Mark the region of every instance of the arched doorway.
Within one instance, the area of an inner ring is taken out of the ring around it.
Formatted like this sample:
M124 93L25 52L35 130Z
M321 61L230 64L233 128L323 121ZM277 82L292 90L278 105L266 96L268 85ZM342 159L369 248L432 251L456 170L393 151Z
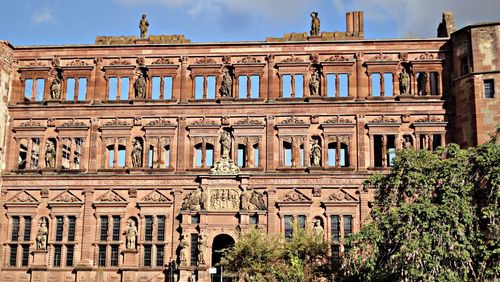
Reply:
M217 273L212 275L212 281L217 281L230 282L234 281L228 277L224 277L224 270L219 266L215 266L221 261L222 255L221 250L233 246L235 243L234 239L230 236L226 234L220 234L215 237L212 244L212 256L211 267L217 267ZM221 272L223 277L221 278Z

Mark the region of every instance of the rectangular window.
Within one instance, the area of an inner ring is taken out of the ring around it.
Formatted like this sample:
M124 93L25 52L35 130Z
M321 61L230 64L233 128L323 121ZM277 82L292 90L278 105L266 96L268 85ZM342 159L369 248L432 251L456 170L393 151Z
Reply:
M291 144L287 142L284 142L283 147L284 162L284 166L292 166L292 151Z
M237 158L237 165L240 167L246 167L245 158L246 160L246 146L241 144L238 145Z
M69 169L70 167L70 156L71 152L70 145L66 144L63 144L62 153L62 168L65 169Z
M372 73L371 77L372 95L374 97L379 97L381 93L380 84L380 77L381 77L380 73Z
M216 80L215 76L208 76L207 79L207 98L210 99L215 99L216 87Z
M17 245L10 245L9 265L9 266L16 267L17 259Z
M125 165L126 155L126 151L125 147L119 146L118 155L118 166L120 167L124 167Z
M73 266L74 256L74 245L67 245L66 248L66 259L65 266L67 267L71 267Z
M328 146L328 166L336 166L336 148L334 143Z
M304 79L303 75L295 75L295 97L300 98L302 98L304 95Z
M195 99L203 99L204 97L204 77L202 76L196 76L195 79Z
M347 97L349 96L348 87L348 74L339 74L339 80L340 78L339 85L339 97Z
M484 97L488 99L491 99L495 97L494 89L495 91L494 80L492 79L488 79L490 80L484 80Z
M385 73L383 74L384 78L384 96L393 96L393 74L391 73Z
M118 266L119 254L119 246L117 245L111 245L111 257L110 266Z
M73 162L73 168L76 169L80 169L80 158L82 153L83 139L84 138L75 138L75 146Z
M22 245L22 257L21 266L28 266L29 262L29 245Z
M153 217L151 216L146 216L145 219L145 241L152 241L153 235Z
M249 224L255 225L259 223L258 219L258 215L257 214L253 214L249 216Z
M159 267L163 266L164 264L164 246L162 245L156 245L156 266Z
M20 222L20 218L16 216L12 217L12 226L11 241L18 241L19 239L19 234Z
M119 241L120 233L120 217L118 216L113 216L112 218L113 222L112 239L112 241Z
M128 77L125 77L121 78L121 87L120 100L128 100L129 98L129 79Z
M297 219L298 225L298 227L303 228L307 227L306 226L306 216L304 215L298 215Z
M250 98L254 99L258 99L260 96L260 77L256 75L250 77L251 83L251 89Z
M259 167L260 163L259 165L259 149L258 144L256 144L253 146L254 154L254 167Z
M144 266L146 266L150 267L151 265L152 245L144 245Z
M74 93L75 87L75 78L68 78L66 81L66 100L68 101L72 101L74 100L75 92Z
M107 241L108 235L108 217L106 216L101 216L100 218L101 222L100 227L100 241Z
M196 148L195 165L197 167L201 167L202 165L202 161L203 151L201 147L201 146L197 148Z
M211 167L213 164L213 160L214 152L213 147L207 146L206 151L206 165L207 167Z
M200 216L198 215L192 215L191 218L191 224L199 224L200 222Z
M148 153L148 166L149 168L153 168L153 163L154 159L153 161L154 155L154 147L152 146L150 146Z
M108 86L109 90L108 95L108 100L117 100L118 93L118 80L116 77L112 77L109 79Z
M39 158L40 142L40 138L34 138L33 137L32 142L31 155L32 153L31 160L31 169L37 169L39 165Z
M191 233L191 246L190 244L191 250L191 257L190 264L191 266L195 266L197 265L198 247L197 249L198 241L198 234L193 233L192 235Z
M35 100L38 101L43 101L44 97L44 93L45 81L44 79L37 79L36 82L36 95Z
M331 218L331 235L332 241L339 241L340 237L340 225L339 216L337 215L333 215L329 218Z
M26 242L31 240L31 234L32 222L31 217L27 216L25 216L24 219L24 230L23 241L25 241Z
M173 77L169 76L165 77L164 78L164 98L165 100L169 100L173 98Z
M84 101L86 100L87 88L87 78L79 78L78 83L79 83L78 92L78 98L77 96L78 101Z
M98 266L106 266L106 245L99 245L98 248Z
M336 93L336 83L335 85L336 78L336 74L327 74L326 77L326 96L329 97L335 97Z
M430 75L430 95L439 95L438 90L438 85L439 81L438 76L439 74L436 72L431 72Z
M164 163L165 167L170 167L170 146L168 145L164 147Z
M165 226L166 220L165 216L157 216L157 241L164 241L165 239Z
M56 232L55 241L62 241L63 237L63 231L64 221L64 217L62 216L56 216Z
M352 233L353 228L352 227L352 223L353 217L350 215L345 215L343 216L344 226L344 237Z
M292 234L292 228L293 216L289 215L285 215L284 218L285 236L287 239L291 238Z
M469 73L469 66L468 57L464 57L460 59L461 72L461 76L465 75Z
M114 161L115 157L114 150L114 146L110 146L107 148L108 152L108 167L114 167Z
M339 259L340 257L340 246L338 245L332 245L332 255L334 259Z
M75 235L76 221L76 217L73 216L69 216L68 219L68 241L70 241L70 242L75 240Z
M242 99L243 99L247 98L247 94L248 76L239 76L238 80L239 98Z
M153 100L157 100L160 99L161 80L161 78L156 76L154 77L153 77L151 81L152 81L152 98Z
M283 75L282 82L282 94L283 98L290 98L292 97L291 78L293 76L286 74L288 75Z
M33 88L33 79L27 79L25 80L25 84L24 95L25 99L30 100L31 100L33 93L32 94Z
M61 265L62 250L62 246L60 245L55 245L54 248L53 266L54 267L60 267Z

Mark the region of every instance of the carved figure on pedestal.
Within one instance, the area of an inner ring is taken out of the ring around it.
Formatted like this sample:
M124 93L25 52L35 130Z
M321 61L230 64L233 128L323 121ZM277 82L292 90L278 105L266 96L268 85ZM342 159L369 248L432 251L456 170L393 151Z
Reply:
M231 147L231 136L229 132L225 130L224 130L221 135L221 158L229 158L230 151Z
M311 28L310 35L313 36L319 36L320 26L320 20L318 16L318 12L313 12L309 15L311 15Z
M225 69L223 73L223 77L219 91L221 97L231 97L232 95L232 87L233 81L232 83L232 78L228 69Z
M139 24L140 32L140 38L146 38L147 30L148 32L149 23L146 18L146 16L147 15L143 14Z
M134 220L129 220L128 226L125 231L124 233L126 237L126 248L130 250L132 250L136 249L136 239L138 235L138 231Z
M311 153L310 151L311 159L311 165L315 167L316 167L320 166L321 160L321 146L319 145L319 141L316 139L314 139L313 143L311 146Z
M409 94L410 78L409 74L407 73L406 68L403 67L402 69L402 73L401 71L399 79L400 87L400 94L403 95Z
M54 143L52 140L47 140L46 146L45 157L45 166L48 168L53 168L55 167L55 163L56 151Z
M134 145L132 152L132 166L135 167L142 167L142 153L143 151L142 146L139 140L135 140Z
M182 209L187 210L198 211L202 209L206 209L207 197L205 192L200 188L192 192L185 197L182 205Z
M197 247L198 251L198 255L197 259L198 261L198 265L204 265L206 264L205 260L205 256L206 242L203 235L200 234L198 238L198 243Z
M321 227L321 222L320 220L316 220L314 223L313 229L313 233L318 239L323 240L324 240L324 230L322 226Z
M141 71L138 76L135 82L134 83L135 97L138 98L145 98L146 88L146 81L143 73Z
M251 192L250 204L250 208L253 210L265 210L267 209L262 193L260 193L252 189Z
M320 78L319 72L316 68L311 75L311 76L309 84L310 96L319 96Z
M408 149L413 147L413 145L412 145L410 137L409 138L408 136L404 138L403 143L403 148Z
M44 219L41 219L39 223L39 226L37 231L36 240L36 249L39 250L46 250L47 248L47 239L48 229L46 225L46 223Z
M244 210L250 210L250 201L251 195L249 191L245 188L244 188L242 192L240 197L241 209Z
M52 81L50 88L50 94L52 99L60 99L61 95L61 81L59 77L57 76L56 75Z
M187 266L188 264L189 245L189 243L187 239L187 235L182 235L182 238L179 244L179 250L180 248L179 255L180 265L183 266Z

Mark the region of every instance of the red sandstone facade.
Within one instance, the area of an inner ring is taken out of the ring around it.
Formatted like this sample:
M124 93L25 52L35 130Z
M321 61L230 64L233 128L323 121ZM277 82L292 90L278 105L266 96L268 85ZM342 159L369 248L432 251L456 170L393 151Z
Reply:
M1 42L2 95L8 106L8 122L5 126L4 165L2 176L0 219L0 281L170 281L169 261L177 261L175 279L210 281L209 269L216 261L213 251L236 239L241 230L258 227L273 233L288 233L291 220L307 226L320 219L326 236L335 242L332 252L343 252L343 237L360 229L367 215L374 192L362 183L371 173L388 171L394 151L405 146L428 150L452 141L467 146L485 142L500 120L499 105L500 81L498 51L500 24L490 24L467 27L452 34L450 38L420 39L363 40L362 14L349 14L348 33L329 34L300 41L270 39L266 42L191 44L183 38L178 43L154 44L146 39L127 45L102 45L31 47L14 47ZM221 158L225 148L220 139L224 131L231 134L229 158L239 166L239 173L222 173L211 169ZM132 220L137 226L138 235L134 248L127 248L125 231ZM145 97L137 97L134 85L139 73L146 74ZM310 82L314 69L320 72L318 95L311 97ZM47 224L46 249L38 246L39 223ZM221 96L225 71L231 75L230 96ZM404 68L410 79L406 93L401 93L399 76ZM55 77L61 78L60 98L51 97ZM257 200L245 207L242 198L245 190ZM199 235L207 243L198 248Z

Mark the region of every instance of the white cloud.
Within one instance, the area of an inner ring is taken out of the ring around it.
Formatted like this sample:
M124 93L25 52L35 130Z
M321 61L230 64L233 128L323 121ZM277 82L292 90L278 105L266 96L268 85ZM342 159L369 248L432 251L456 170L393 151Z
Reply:
M46 8L38 10L32 14L32 19L35 24L40 24L44 23L53 22L55 18L54 17L53 12L51 9Z

